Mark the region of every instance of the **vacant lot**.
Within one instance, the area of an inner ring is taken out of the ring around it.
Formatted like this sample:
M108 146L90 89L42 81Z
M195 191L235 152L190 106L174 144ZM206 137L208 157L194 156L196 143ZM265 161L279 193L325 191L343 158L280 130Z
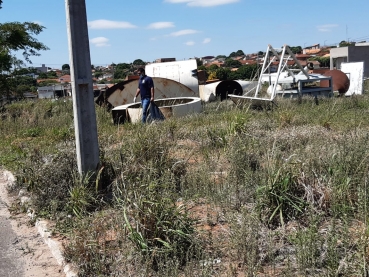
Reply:
M26 189L31 199L30 204L13 206L13 212L23 212L31 205L38 217L51 219L55 226L54 233L65 237L65 259L77 265L81 276L321 276L365 276L367 272L369 234L368 230L369 96L323 98L317 103L312 99L277 99L276 104L268 109L257 109L251 106L237 107L230 101L205 103L203 113L148 125L135 124L113 125L110 112L97 106L97 116L101 163L97 171L79 177L76 168L72 103L59 101L20 102L2 107L0 126L0 164L18 176L13 190Z

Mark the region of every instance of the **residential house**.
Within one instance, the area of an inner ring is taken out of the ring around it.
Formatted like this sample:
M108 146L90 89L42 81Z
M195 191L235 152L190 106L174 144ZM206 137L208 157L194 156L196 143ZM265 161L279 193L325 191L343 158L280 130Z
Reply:
M224 62L223 62L216 60L215 61L209 62L204 64L205 67L210 67L212 65L217 65L219 67L224 67Z
M257 61L255 60L247 59L249 60L242 59L241 61L240 59L240 63L243 65L246 65L257 64Z
M369 77L369 45L365 45L361 46L350 46L334 48L330 49L330 69L341 69L342 63L357 62L364 62L364 69L363 76L367 78Z
M43 63L41 67L35 67L38 71L44 73L48 72L48 67L44 66L46 65L44 64Z
M171 62L176 61L176 58L158 58L160 59L156 59L155 62L158 63L167 62Z
M303 54L314 55L318 54L321 51L320 44L314 44L314 45L306 47L303 50Z

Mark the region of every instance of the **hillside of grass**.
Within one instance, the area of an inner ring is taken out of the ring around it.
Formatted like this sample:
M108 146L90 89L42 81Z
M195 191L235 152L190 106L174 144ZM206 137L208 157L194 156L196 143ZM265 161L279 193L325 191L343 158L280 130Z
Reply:
M367 87L364 96L320 98L317 104L312 98L294 99L277 99L275 105L265 109L256 109L252 106L237 107L230 100L204 103L202 113L151 124L130 124L114 125L109 111L96 106L101 165L97 171L80 176L77 169L74 140L73 109L71 101L56 101L18 102L1 107L0 134L0 165L13 173L18 178L10 192L17 193L20 189L30 197L30 202L13 206L12 212L24 212L31 206L37 217L53 221L54 234L64 238L64 257L78 268L80 276L276 276L366 276L369 257L368 207L369 203L368 169L369 165L369 98Z

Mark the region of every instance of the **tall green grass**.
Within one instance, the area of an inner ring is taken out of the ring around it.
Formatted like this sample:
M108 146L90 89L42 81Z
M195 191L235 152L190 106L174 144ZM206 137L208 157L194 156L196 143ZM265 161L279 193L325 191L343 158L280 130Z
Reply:
M55 232L61 232L69 238L65 246L65 257L80 269L80 276L238 276L362 276L366 274L368 257L368 175L369 97L365 94L352 97L321 98L317 104L312 98L294 99L277 99L273 109L255 110L252 106L237 107L230 101L204 103L204 113L178 118L172 118L160 123L147 125L133 124L113 125L110 111L97 107L96 111L101 162L98 172L79 177L76 167L72 102L53 101L21 102L5 106L1 111L0 140L0 164L14 172L18 180L13 190L25 189L31 197L31 204L38 217L49 217L56 222Z

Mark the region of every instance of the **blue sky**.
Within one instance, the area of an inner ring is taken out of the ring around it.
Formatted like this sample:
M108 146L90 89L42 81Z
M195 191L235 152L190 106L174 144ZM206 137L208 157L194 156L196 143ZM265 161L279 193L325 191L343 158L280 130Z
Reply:
M286 44L292 46L309 46L317 43L329 45L345 40L353 41L364 40L369 41L369 0L353 0L291 1L281 0L277 1L265 0L147 0L137 1L115 0L86 0L90 45L91 63L95 65L105 65L113 63L129 63L139 58L149 63L159 58L174 58L180 60L211 55L228 55L232 52L240 50L247 54L266 50L269 43L276 49ZM33 21L47 28L36 38L48 46L50 50L40 52L41 56L32 58L33 66L44 64L49 67L58 68L69 61L68 43L66 21L65 0L3 0L3 7L0 11L0 23Z

